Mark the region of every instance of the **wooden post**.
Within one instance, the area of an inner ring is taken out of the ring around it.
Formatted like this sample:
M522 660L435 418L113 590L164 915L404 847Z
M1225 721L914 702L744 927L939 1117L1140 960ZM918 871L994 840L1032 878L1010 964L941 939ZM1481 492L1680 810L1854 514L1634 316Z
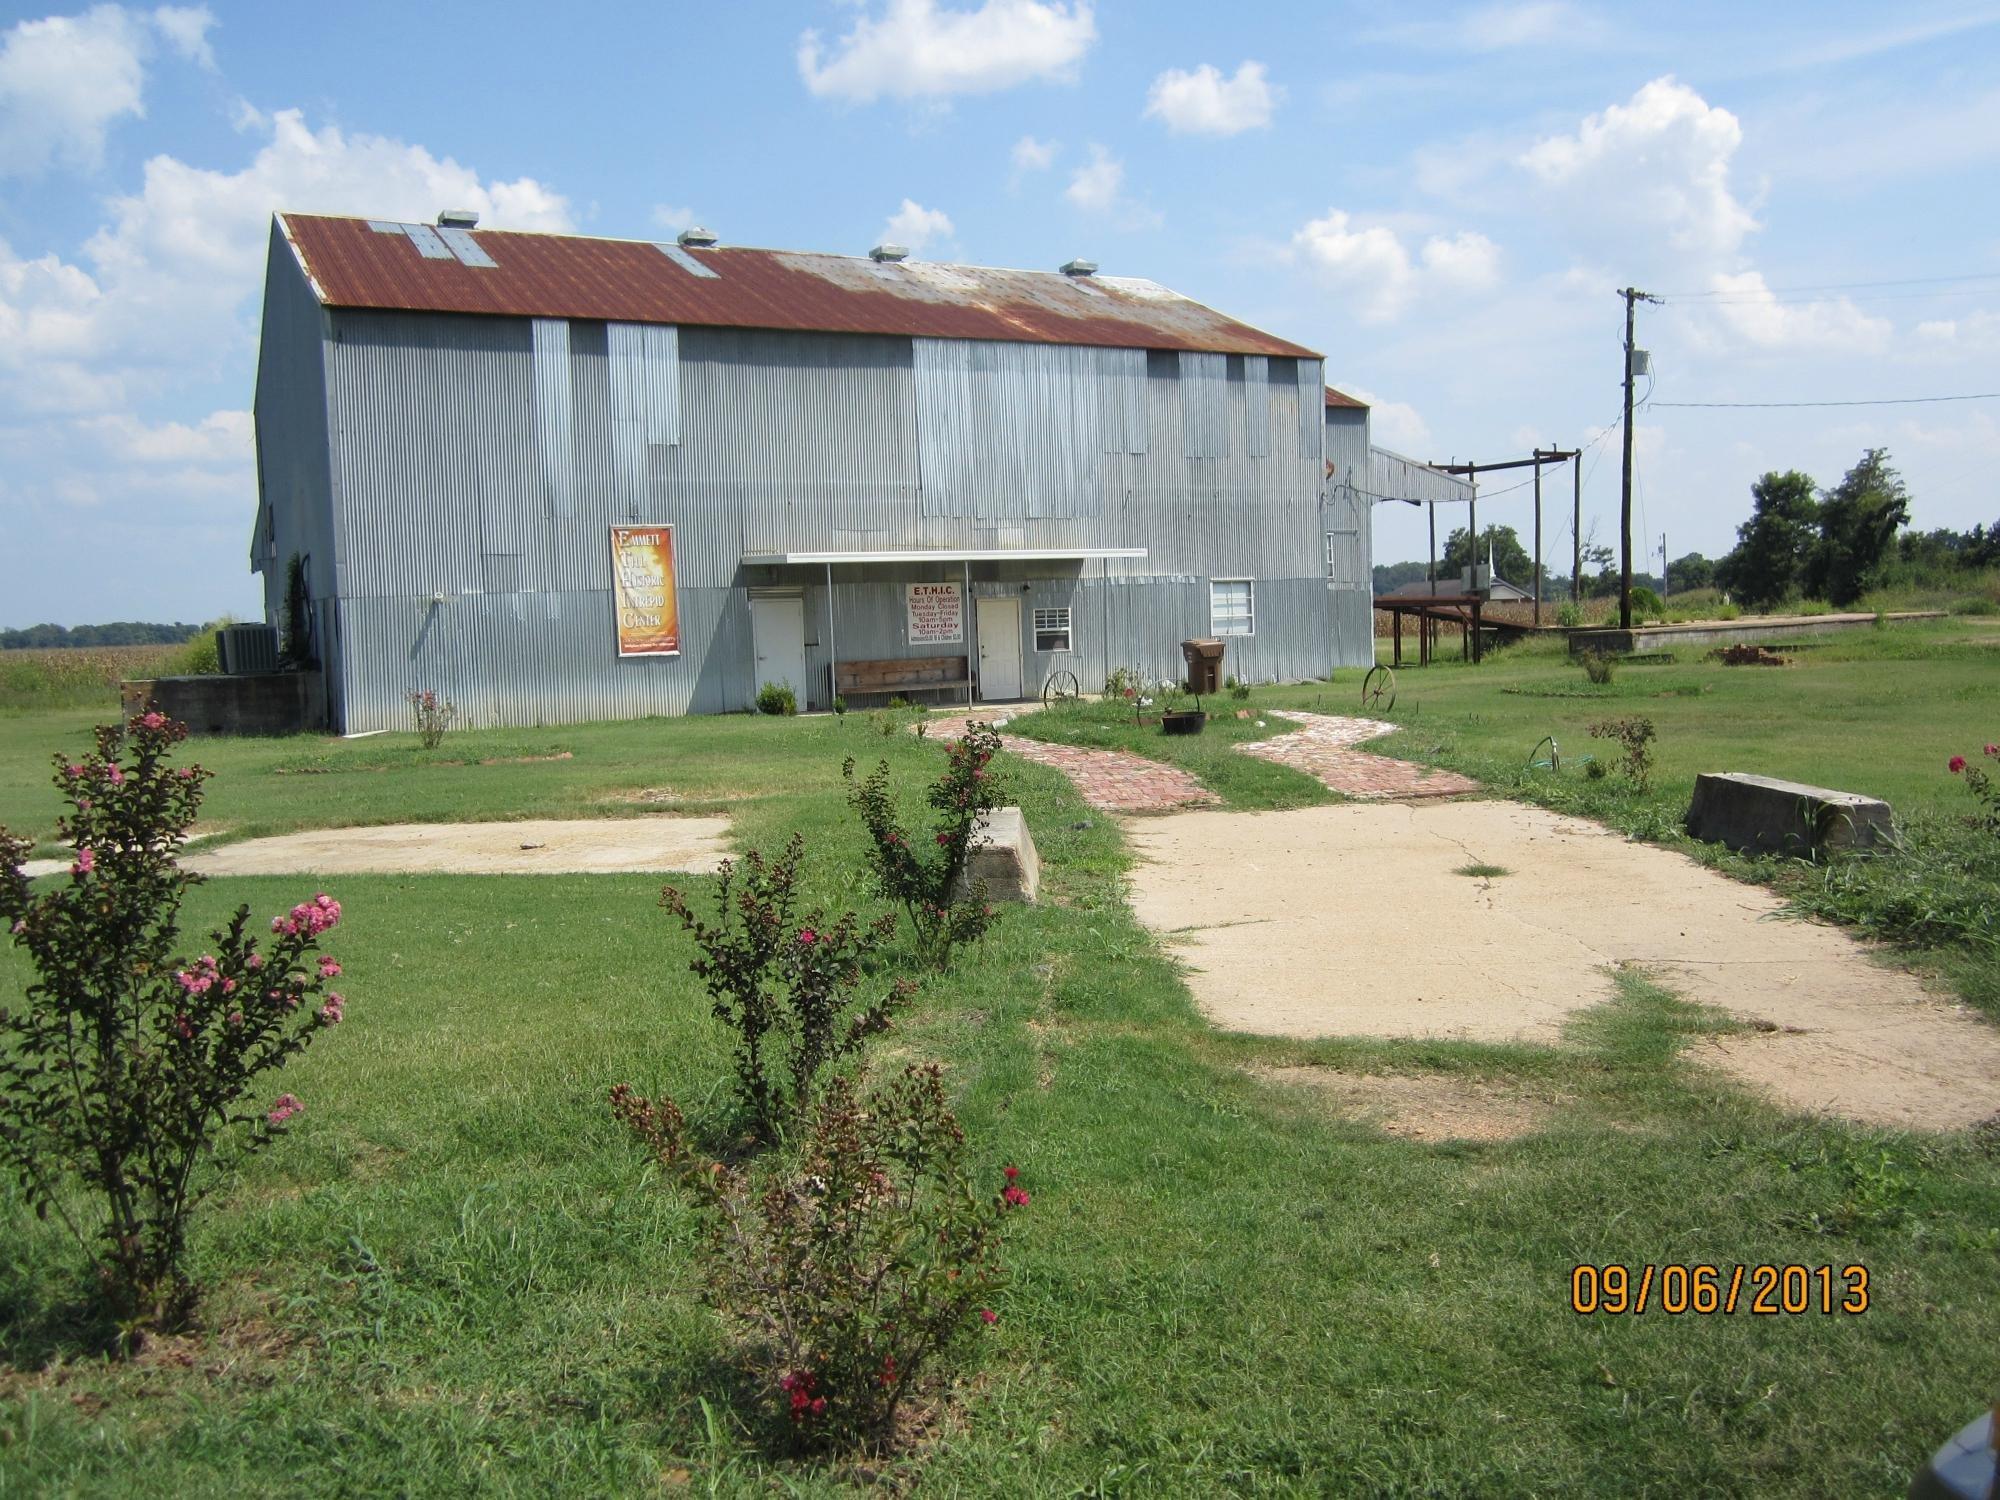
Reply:
M1572 459L1574 492L1573 497L1573 543L1572 604L1581 604L1581 533L1580 528L1581 506L1581 450Z

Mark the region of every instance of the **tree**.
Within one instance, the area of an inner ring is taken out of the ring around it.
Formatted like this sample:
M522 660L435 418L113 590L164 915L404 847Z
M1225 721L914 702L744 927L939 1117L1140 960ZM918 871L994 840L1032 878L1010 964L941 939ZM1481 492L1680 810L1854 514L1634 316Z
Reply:
M1531 591L1533 586L1533 560L1522 546L1512 527L1495 525L1484 529L1480 535L1476 561L1482 564L1487 563L1490 551L1495 572L1503 579ZM1455 579L1472 560L1468 552L1468 532L1464 527L1452 531L1446 542L1439 564L1439 577Z
M1668 564L1666 571L1666 592L1674 593L1710 587L1714 581L1716 564L1698 552L1692 552Z
M1887 449L1869 448L1837 486L1825 493L1818 507L1819 537L1805 561L1805 591L1839 606L1855 603L1874 581L1885 558L1890 557L1898 530L1909 522L1909 494L1899 474L1889 463Z
M1759 608L1778 603L1795 593L1803 581L1804 565L1815 543L1819 507L1814 497L1816 485L1809 475L1796 471L1768 472L1752 486L1753 515L1737 529L1738 546L1715 566L1715 582L1741 603Z

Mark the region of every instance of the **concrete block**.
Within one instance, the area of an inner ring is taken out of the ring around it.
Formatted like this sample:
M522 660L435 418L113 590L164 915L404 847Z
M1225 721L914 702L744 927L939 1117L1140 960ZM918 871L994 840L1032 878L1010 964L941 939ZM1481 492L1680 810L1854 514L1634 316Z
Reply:
M979 824L967 862L963 885L967 890L984 882L987 901L1035 902L1039 886L1039 855L1021 810L1017 805L996 809Z
M1795 854L1886 846L1894 842L1891 808L1880 799L1745 773L1705 773L1698 776L1686 823L1690 836L1748 853L1778 852Z
M187 723L191 737L222 735L291 735L322 724L325 718L322 676L315 671L244 675L206 675L121 682L121 704L126 714L141 712L148 703L170 717Z

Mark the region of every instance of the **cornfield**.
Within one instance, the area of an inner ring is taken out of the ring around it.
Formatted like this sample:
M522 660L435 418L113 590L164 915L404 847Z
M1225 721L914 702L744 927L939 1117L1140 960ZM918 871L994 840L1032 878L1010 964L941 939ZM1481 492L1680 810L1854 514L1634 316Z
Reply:
M0 710L42 708L115 706L118 702L118 685L122 680L213 671L214 636L204 635L187 644L33 649L0 652Z

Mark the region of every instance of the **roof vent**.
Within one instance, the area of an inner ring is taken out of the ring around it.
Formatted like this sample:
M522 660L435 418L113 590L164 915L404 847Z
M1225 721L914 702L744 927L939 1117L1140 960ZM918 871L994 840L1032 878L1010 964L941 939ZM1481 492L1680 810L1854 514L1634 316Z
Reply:
M1075 277L1093 276L1099 268L1096 262L1074 257L1059 268L1064 275Z
M869 253L874 261L882 263L900 262L908 258L910 251L906 246L887 243L874 246Z
M717 244L718 238L713 231L698 226L685 229L677 235L677 243L683 247L696 247L701 248L712 247Z
M467 209L446 209L438 213L436 221L437 226L470 230L477 227L479 220L478 212Z

